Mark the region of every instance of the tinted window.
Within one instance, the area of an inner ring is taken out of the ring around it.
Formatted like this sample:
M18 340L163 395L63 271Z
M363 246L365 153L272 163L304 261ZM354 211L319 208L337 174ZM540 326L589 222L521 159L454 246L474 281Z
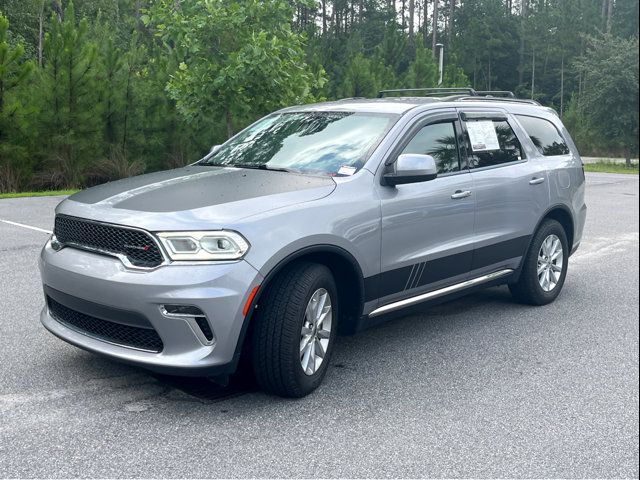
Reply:
M455 128L453 122L446 122L425 126L414 136L402 152L404 154L408 153L430 155L436 160L437 169L439 174L457 171L460 169L456 138Z
M345 112L296 112L270 115L232 138L213 154L209 155L199 162L200 165L229 166L245 168L284 169L300 172L334 175L351 175L363 166L368 157L397 119L397 115Z
M494 139L498 138L494 149L491 141L486 145L479 146L475 145L476 151L469 144L469 168L479 168L504 164L521 160L524 157L520 143L514 132L506 120L492 120L484 119L482 120L469 120L467 123L468 130L474 127L473 122L489 122L493 124L493 130L495 133Z
M569 149L556 127L550 122L541 118L526 116L516 116L540 153L544 156L565 155L570 153Z

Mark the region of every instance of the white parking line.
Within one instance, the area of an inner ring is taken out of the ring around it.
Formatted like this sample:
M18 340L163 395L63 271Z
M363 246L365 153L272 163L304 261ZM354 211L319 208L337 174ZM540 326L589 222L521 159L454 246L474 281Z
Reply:
M21 223L0 219L0 222L12 225L37 231L48 234L52 234L54 232L45 229L41 229L41 228L23 224Z

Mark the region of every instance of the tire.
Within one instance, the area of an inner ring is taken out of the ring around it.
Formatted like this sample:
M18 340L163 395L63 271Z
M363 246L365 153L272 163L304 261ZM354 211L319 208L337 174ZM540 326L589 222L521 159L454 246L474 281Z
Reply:
M252 364L257 382L266 392L285 397L299 398L309 394L321 384L328 367L337 331L338 307L338 296L335 281L329 269L323 265L307 262L296 262L282 272L274 279L261 299L256 315L252 339ZM324 302L324 311L327 311L327 297L330 303L329 313L325 315L324 322L316 318L316 330L311 327L307 328L309 316L315 316L313 305L318 305ZM318 365L318 355L315 362L311 361L311 348L325 351ZM307 307L311 305L311 314L307 315ZM306 358L307 373L302 366ZM302 353L303 339L307 349ZM307 335L303 336L303 325ZM321 336L323 340L313 340Z
M521 303L538 306L548 304L554 301L560 293L564 284L567 273L569 250L566 232L560 223L555 220L549 219L544 221L535 234L523 263L521 274L517 283L508 285L513 297ZM547 246L555 244L555 239L559 240L562 250L562 262L557 257L555 261L549 261L542 249L543 243L551 241ZM549 277L539 277L538 267L549 271ZM558 273L555 268L561 265L562 270Z

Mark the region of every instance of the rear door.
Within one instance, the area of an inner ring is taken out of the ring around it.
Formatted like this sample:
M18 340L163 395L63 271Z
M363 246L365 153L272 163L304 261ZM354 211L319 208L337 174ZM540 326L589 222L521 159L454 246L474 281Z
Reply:
M379 185L382 220L381 273L377 279L377 293L383 304L466 279L470 268L473 252L473 227L475 212L475 203L471 176L462 159L466 158L460 151L461 127L456 110L452 109L447 111L432 112L417 120L391 154L386 163L392 163L401 153L415 153L433 155L438 167L438 176L435 180L392 187Z
M465 134L467 160L473 181L476 206L474 235L475 239L471 270L472 277L507 268L517 269L538 222L549 205L549 184L544 164L535 161L531 151L525 151L521 138L525 138L519 126L509 114L499 109L459 109L460 116Z

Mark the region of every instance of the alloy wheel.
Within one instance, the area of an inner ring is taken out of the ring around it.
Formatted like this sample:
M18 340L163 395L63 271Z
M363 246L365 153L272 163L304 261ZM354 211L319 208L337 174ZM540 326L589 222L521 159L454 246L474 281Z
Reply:
M327 290L323 288L319 288L314 292L309 301L306 308L304 322L301 330L300 347L300 360L303 371L307 375L313 375L321 366L328 348L330 340L332 324L332 305L330 296Z

